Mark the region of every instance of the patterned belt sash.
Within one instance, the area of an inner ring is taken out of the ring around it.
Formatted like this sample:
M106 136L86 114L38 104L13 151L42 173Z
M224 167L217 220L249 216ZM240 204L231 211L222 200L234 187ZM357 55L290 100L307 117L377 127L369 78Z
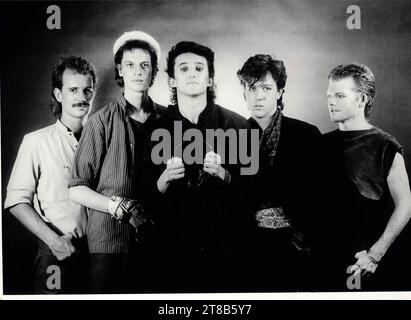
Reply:
M257 211L255 217L258 223L258 226L264 228L277 229L282 228L291 227L291 225L289 221L285 216L282 207L276 207L274 208L270 208L264 209Z

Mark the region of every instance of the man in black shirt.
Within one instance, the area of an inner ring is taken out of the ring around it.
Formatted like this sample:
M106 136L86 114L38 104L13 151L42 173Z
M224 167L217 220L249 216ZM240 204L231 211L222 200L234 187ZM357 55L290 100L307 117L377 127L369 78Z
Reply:
M332 269L333 289L370 289L374 290L393 289L395 277L403 285L406 279L399 279L400 269L404 264L404 255L395 258L391 254L395 252L399 253L398 248L388 251L411 217L411 198L407 172L404 163L402 147L394 137L370 124L368 118L374 103L375 91L375 77L367 66L356 64L336 66L330 73L327 94L329 110L332 122L338 123L339 129L324 135L328 167L327 176L331 178L328 184L332 191L327 195L332 211L329 227L330 232L329 239L332 247L329 251L333 263L328 267ZM349 273L353 273L353 277L349 278Z
M174 105L168 107L165 115L159 122L159 127L168 130L173 138L169 161L161 167L162 172L157 182L158 189L162 194L164 209L159 220L165 231L167 248L171 263L167 268L170 273L168 279L176 282L171 284L175 291L217 291L234 289L229 283L228 276L234 272L229 266L237 243L235 233L239 231L239 226L243 218L241 200L243 191L238 152L233 151L232 144L237 144L241 148L243 143L239 140L241 129L247 130L249 126L243 117L214 103L214 52L207 47L193 42L184 41L176 44L168 54L167 63L167 70ZM235 133L217 147L214 139L207 139L207 130L221 129L221 133ZM194 144L200 152L193 161L188 150ZM194 139L187 141L178 141L177 136L186 137L186 133L192 131ZM237 161L229 161L230 156Z
M269 55L259 54L249 58L237 73L244 90L244 96L252 116L249 120L250 128L259 130L260 136L259 172L254 176L250 200L254 222L256 226L253 238L253 257L250 268L255 275L252 283L253 289L259 291L289 291L311 289L308 280L315 280L310 257L319 215L317 184L318 180L320 152L319 148L321 135L316 127L305 122L284 116L282 112L284 107L282 100L287 77L286 70L283 61L275 60Z

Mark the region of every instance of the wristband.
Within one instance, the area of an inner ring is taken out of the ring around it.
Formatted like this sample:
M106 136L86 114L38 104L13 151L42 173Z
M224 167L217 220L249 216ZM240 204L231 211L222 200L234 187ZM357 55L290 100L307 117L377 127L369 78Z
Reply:
M370 261L375 264L379 264L380 262L381 261L376 259L369 253L371 252L367 252L367 255Z

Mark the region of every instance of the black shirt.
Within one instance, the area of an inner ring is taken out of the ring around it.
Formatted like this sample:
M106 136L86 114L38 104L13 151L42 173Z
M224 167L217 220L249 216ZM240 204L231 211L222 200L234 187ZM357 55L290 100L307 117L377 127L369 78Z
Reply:
M171 246L176 250L190 254L207 251L212 254L223 254L231 251L233 239L233 234L241 218L242 183L243 179L240 175L240 164L223 164L223 167L229 171L231 178L229 183L220 179L201 172L203 164L199 163L189 164L185 163L185 177L170 184L166 192L159 201L163 204L163 208L160 212L158 223L163 226L167 236L167 244ZM200 158L204 159L206 153L212 149L217 153L217 148L206 142L206 129L236 130L249 128L247 121L239 115L214 104L208 104L199 116L197 124L192 123L181 115L177 105L168 106L165 116L158 120L158 127L167 129L174 136L174 121L181 123L183 136L188 129L198 129L202 134L202 140L197 142L204 145L203 154ZM228 141L224 144L225 158L223 162L228 163L229 145ZM179 142L172 142L173 155L179 147ZM158 176L165 170L166 164L159 166ZM187 143L183 143L182 148L187 147ZM205 177L200 179L200 174Z

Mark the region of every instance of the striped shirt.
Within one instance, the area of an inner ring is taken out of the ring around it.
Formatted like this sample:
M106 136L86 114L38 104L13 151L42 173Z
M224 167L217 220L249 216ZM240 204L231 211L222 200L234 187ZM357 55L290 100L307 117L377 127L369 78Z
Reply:
M128 104L122 95L119 100L106 106L91 116L83 131L75 157L69 187L80 186L87 186L93 190L108 197L119 196L134 199L139 199L145 183L150 183L145 164L151 161L148 152L149 141L155 120L165 108L155 104L150 100L153 112L144 124L140 123L139 130L133 130L133 121L127 114ZM90 209L87 230L90 253L127 253L131 244L134 240L134 228L129 224L121 224L111 218L109 214Z

